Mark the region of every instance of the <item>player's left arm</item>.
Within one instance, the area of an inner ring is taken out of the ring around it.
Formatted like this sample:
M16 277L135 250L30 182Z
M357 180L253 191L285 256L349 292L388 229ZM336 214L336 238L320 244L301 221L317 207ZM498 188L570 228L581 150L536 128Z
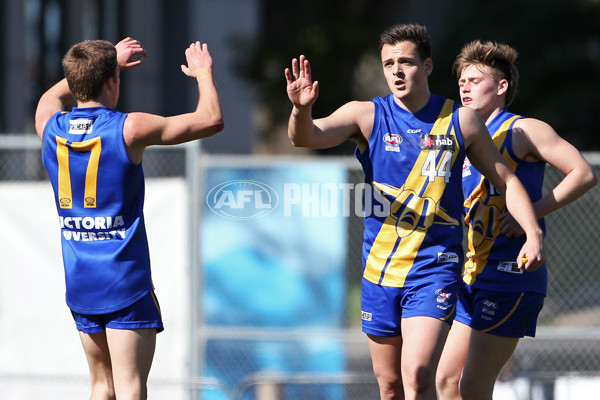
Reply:
M517 121L513 130L514 149L519 157L526 159L533 157L546 162L566 175L557 186L547 195L534 204L537 217L541 218L579 198L590 189L597 184L598 180L590 165L576 148L557 134L551 126L542 121L530 118Z
M187 64L181 65L182 72L186 75L193 78L198 88L198 103L195 111L167 117L153 114L136 112L128 114L123 127L123 134L125 143L130 160L136 164L141 163L143 153L145 148L151 145L170 145L183 143L211 136L223 130L224 125L219 96L213 77L212 70L213 62L206 43L195 41L185 51Z
M512 134L513 150L519 158L529 161L544 161L560 171L566 176L545 196L533 204L537 219L541 218L573 202L597 184L598 180L592 168L575 147L558 135L550 125L537 119L528 118L519 120L515 123ZM519 226L508 214L504 214L500 220L501 231L505 234L512 235L523 233Z

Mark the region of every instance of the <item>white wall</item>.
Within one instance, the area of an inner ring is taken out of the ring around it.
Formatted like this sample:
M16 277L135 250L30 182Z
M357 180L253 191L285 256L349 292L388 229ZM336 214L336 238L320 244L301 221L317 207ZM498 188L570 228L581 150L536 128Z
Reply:
M74 323L64 300L64 277L60 247L58 219L49 182L18 183L2 182L0 186L0 375L63 375L87 379L88 368ZM151 253L153 278L164 319L165 330L158 335L156 353L149 380L186 380L188 375L189 295L187 225L187 197L185 181L181 178L147 180L145 214ZM25 378L22 390L33 390ZM30 395L10 398L37 398ZM2 395L0 384L0 398L7 398Z

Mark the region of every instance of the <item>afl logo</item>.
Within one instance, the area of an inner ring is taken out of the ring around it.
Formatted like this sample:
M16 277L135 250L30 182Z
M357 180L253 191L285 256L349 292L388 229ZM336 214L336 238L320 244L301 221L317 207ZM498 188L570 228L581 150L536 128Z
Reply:
M207 194L206 201L209 208L216 214L227 218L244 220L260 218L272 212L276 207L278 203L278 195L270 186L260 182L249 180L238 180L222 183L212 188Z
M462 169L463 173L469 170L471 166L471 164L468 158L466 156L463 162L463 166Z
M447 292L443 289L437 289L435 292L437 299L438 302L444 302L450 299L451 298L451 294Z
M398 146L403 140L401 136L397 134L386 133L383 138L383 140L386 144L394 146Z
M483 302L483 306L488 309L491 310L495 310L499 307L498 303L492 300L486 299Z

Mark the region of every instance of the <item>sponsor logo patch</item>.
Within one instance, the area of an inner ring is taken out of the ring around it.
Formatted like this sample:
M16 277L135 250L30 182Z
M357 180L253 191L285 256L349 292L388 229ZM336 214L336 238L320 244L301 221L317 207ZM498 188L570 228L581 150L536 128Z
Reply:
M493 310L497 309L499 306L497 302L492 300L486 299L483 302L483 306L488 309Z
M436 293L438 302L444 302L451 298L451 296L452 295L443 289L437 289L435 293Z
M367 312L363 311L361 311L361 319L367 321L371 321L372 319L372 313Z
M69 121L70 128L68 134L87 134L92 132L93 125L91 119L74 119Z
M504 261L505 262L500 262L497 268L497 270L509 273L518 274L523 274L524 270L518 268L518 264L516 262L512 262Z
M453 252L445 252L443 253L438 253L438 263L449 263L447 262L459 263L459 255Z
M400 143L402 143L403 139L399 134L386 133L383 137L383 140L385 144L385 150L388 151L396 152L400 152Z
M448 150L453 151L455 148L455 141L454 137L446 135L438 135L422 134L420 137L421 150Z
M470 176L471 174L471 168L470 168L472 164L470 162L466 156L463 163L462 172L462 176L465 177Z
M444 310L448 309L449 306L448 301L451 298L452 294L443 289L436 289L435 293L437 297L437 304L438 302L437 308Z
M486 314L481 316L483 317L481 318L488 320L492 320L484 315L493 316L495 315L495 310L498 309L499 305L496 301L486 299L483 301L482 314Z

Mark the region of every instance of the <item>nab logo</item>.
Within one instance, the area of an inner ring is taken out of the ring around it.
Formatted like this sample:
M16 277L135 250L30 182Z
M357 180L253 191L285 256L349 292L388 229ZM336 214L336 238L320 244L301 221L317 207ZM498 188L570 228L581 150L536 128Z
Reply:
M448 150L453 151L455 147L454 140L453 136L447 135L439 135L421 134L421 150Z
M254 219L262 217L272 212L277 207L278 201L277 193L270 186L260 182L248 180L237 180L223 183L212 188L207 194L206 201L209 208L216 214L227 218L236 219Z

